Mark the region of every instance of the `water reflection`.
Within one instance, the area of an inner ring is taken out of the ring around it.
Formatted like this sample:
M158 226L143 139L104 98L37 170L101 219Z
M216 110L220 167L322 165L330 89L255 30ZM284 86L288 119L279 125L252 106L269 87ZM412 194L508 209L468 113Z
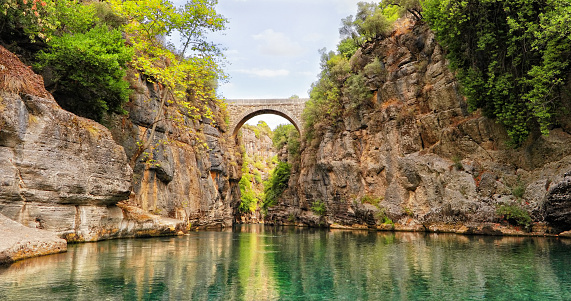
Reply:
M571 241L540 238L471 236L408 233L331 231L293 228L274 228L259 226L244 226L233 231L215 232L198 232L182 237L110 241L70 246L67 253L21 261L7 268L0 269L0 300L64 299L74 300L360 300L571 300Z

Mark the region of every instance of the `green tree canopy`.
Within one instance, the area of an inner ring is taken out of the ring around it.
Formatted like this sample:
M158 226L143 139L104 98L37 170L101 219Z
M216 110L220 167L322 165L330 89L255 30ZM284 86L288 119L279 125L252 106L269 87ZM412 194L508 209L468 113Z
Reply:
M570 72L569 63L571 56L571 40L569 36L571 29L571 2L561 0L548 0L534 1L524 0L494 1L490 0L470 1L426 0L424 14L432 29L436 31L438 40L446 47L451 65L457 71L457 75L471 110L481 108L487 116L494 117L505 126L513 144L520 145L534 129L539 129L545 135L556 122L556 115L563 113L559 108L564 84Z

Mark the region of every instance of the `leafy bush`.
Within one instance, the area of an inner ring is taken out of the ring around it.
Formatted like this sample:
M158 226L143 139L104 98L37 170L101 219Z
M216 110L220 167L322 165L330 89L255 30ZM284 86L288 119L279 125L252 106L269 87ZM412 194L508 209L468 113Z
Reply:
M384 74L385 70L383 66L378 57L375 57L373 61L365 66L363 72L364 70L364 75L370 78L374 76Z
M365 84L365 78L360 74L356 74L358 75L353 75L348 78L345 85L344 95L350 99L350 107L354 109L355 108L364 103L368 102L371 98L373 94L367 87Z
M537 129L546 135L555 121L555 117L563 112L559 110L562 91L570 70L571 44L568 34L571 30L571 7L567 1L558 0L534 1L521 0L507 1L461 1L425 0L424 16L437 35L438 41L446 47L451 66L457 71L457 75L471 110L481 108L487 116L494 117L505 126L514 146L520 145L528 136L530 132Z
M497 208L496 213L504 218L511 224L516 225L523 226L526 228L530 228L532 220L528 212L524 209L517 205L501 205Z
M511 188L512 192L512 196L513 194L516 198L521 199L525 193L525 184L521 181L521 177L519 175L515 186Z
M279 162L269 178L264 184L265 198L263 202L263 207L267 209L268 208L275 205L278 199L286 188L288 187L288 183L291 173L291 165L285 162Z
M362 196L360 200L362 204L367 203L378 207L381 200L381 198L380 197L376 197L376 198L372 196L367 194L367 195Z
M239 186L241 194L241 202L238 209L241 213L255 212L257 208L258 200L253 190L251 181L252 175L248 174L244 174L239 182Z
M351 38L357 46L363 46L365 42L377 39L382 38L388 34L391 28L391 23L383 13L383 9L378 5L374 3L360 2L358 4L357 13L353 19L352 15L342 20L343 26L338 30L344 40L346 38Z
M50 43L49 51L42 51L37 55L38 63L34 66L40 70L50 72L52 84L46 88L52 89L55 98L62 107L78 115L96 120L100 120L106 112L123 113L122 105L128 100L129 84L123 79L126 75L125 66L132 56L132 51L125 47L121 32L117 30L111 30L103 26L97 26L85 33L65 34L60 37L54 37Z
M381 224L394 224L394 222L388 216L385 208L379 208L379 210L376 214L376 216L377 220L381 222Z
M288 153L293 157L299 156L300 150L300 140L299 133L295 127L291 124L282 124L277 126L273 133L273 145L276 150L281 150L286 144Z
M311 208L312 212L316 214L317 215L321 216L325 215L326 211L326 206L324 202L320 200L318 200L313 202Z

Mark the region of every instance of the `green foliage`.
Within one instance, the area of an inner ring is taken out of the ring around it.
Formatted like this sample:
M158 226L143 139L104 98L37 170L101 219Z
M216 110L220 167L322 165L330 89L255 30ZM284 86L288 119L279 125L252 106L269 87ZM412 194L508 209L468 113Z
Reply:
M352 38L346 38L341 41L337 47L337 50L339 54L340 54L347 59L350 59L356 52L359 48L359 47Z
M257 208L258 200L255 193L253 189L251 180L252 176L251 174L244 174L239 182L239 184L241 195L241 202L238 209L241 213L255 212Z
M46 0L37 5L36 1L18 0L4 0L0 8L0 33L5 43L10 43L19 38L26 37L31 43L41 40L49 41L52 32L57 28L56 3L54 0ZM61 1L66 3L69 1Z
M519 175L515 186L512 187L512 195L516 197L518 199L522 199L524 194L525 194L525 184L521 181L521 177Z
M265 198L263 202L263 208L266 209L275 205L278 199L288 186L289 179L291 174L291 165L285 162L279 162L269 178L264 184Z
M381 197L376 197L376 198L372 196L367 194L367 195L362 196L360 200L362 204L366 203L379 207L379 204L381 200Z
M340 101L341 93L341 89L345 80L348 76L350 72L350 66L346 57L336 54L332 51L328 52L324 49L320 50L321 56L321 71L319 80L312 84L310 92L310 100L306 102L302 117L304 121L304 127L305 139L310 141L317 132L320 132L320 128L327 122L334 122L341 116L342 110L342 104Z
M273 137L272 139L273 145L276 150L281 150L287 144L287 152L293 157L297 157L300 153L300 140L299 133L295 127L291 124L282 124L277 126L273 133Z
M269 126L268 126L266 122L262 121L259 121L257 125L253 126L248 124L245 124L241 127L247 129L254 132L255 138L260 139L262 134L263 135L270 137L268 138L273 138L273 133Z
M265 121L261 120L259 121L258 122L257 127L269 137L271 138L273 137L273 133L271 129L267 123Z
M506 219L510 223L514 225L518 225L527 228L531 227L532 220L528 212L524 209L517 205L501 205L497 208L496 213Z
M103 26L97 26L85 33L65 34L61 37L56 36L49 42L50 47L48 51L42 51L37 55L38 63L34 66L40 70L47 71L51 74L52 88L54 96L58 102L63 108L76 114L96 120L100 120L106 112L123 113L122 105L127 101L130 90L127 82L122 79L126 76L124 66L132 58L132 51L125 46L120 30L111 30Z
M381 222L381 224L388 224L393 225L394 223L388 216L385 208L379 208L379 210L376 214L376 216L377 220Z
M421 20L423 18L422 13L423 8L421 4L425 1L417 0L391 0L387 1L382 1L381 6L385 5L387 6L385 14L391 16L396 11L398 14L398 16L404 16L407 12L411 15L417 20Z
M312 212L317 215L321 216L325 215L326 211L326 206L324 202L320 200L317 200L312 203L311 208Z
M464 168L462 162L461 163L462 159L460 156L456 155L452 157L453 165L457 170L464 170Z
M120 26L118 22L110 23L114 16L107 3L93 3L83 4L75 0L39 1L8 0L0 9L0 35L5 43L12 45L23 43L27 49L32 49L32 55L28 58L34 66L36 70L44 74L47 89L53 94L57 102L64 108L76 114L96 120L100 120L104 113L110 112L123 113L122 104L127 101L129 92L127 83L124 79L126 65L131 59L133 52L126 47L120 30L112 29ZM24 35L29 41L22 40Z
M373 76L382 74L386 71L379 59L378 57L375 57L373 61L365 66L363 70L365 76L368 77L373 77Z
M554 0L531 1L527 0L499 1L484 0L473 1L426 0L423 15L437 35L438 40L447 48L448 58L457 75L471 110L481 108L487 116L494 117L506 127L513 145L519 145L526 139L530 132L536 129L546 135L555 122L555 118L559 112L562 89L570 71L569 62L571 55L571 39L568 34L571 30L571 6L568 1Z
M365 84L365 80L364 76L360 74L356 74L349 77L346 82L345 85L344 95L350 100L350 108L355 109L360 105L369 101L373 94L370 89L369 90Z
M356 45L363 46L365 42L378 39L383 38L388 34L391 28L391 23L385 16L381 7L375 3L359 2L357 13L353 19L352 15L342 20L343 26L338 30L343 39L350 38L353 40Z

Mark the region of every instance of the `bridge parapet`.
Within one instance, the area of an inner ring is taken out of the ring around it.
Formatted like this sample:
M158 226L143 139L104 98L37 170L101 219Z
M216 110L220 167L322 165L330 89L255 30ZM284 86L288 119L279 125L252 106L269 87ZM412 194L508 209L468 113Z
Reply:
M275 114L283 117L292 123L298 130L301 135L302 131L301 116L306 102L309 98L301 98L297 99L231 99L225 100L230 117L230 129L233 136L235 136L240 128L246 121L255 116L263 114Z

